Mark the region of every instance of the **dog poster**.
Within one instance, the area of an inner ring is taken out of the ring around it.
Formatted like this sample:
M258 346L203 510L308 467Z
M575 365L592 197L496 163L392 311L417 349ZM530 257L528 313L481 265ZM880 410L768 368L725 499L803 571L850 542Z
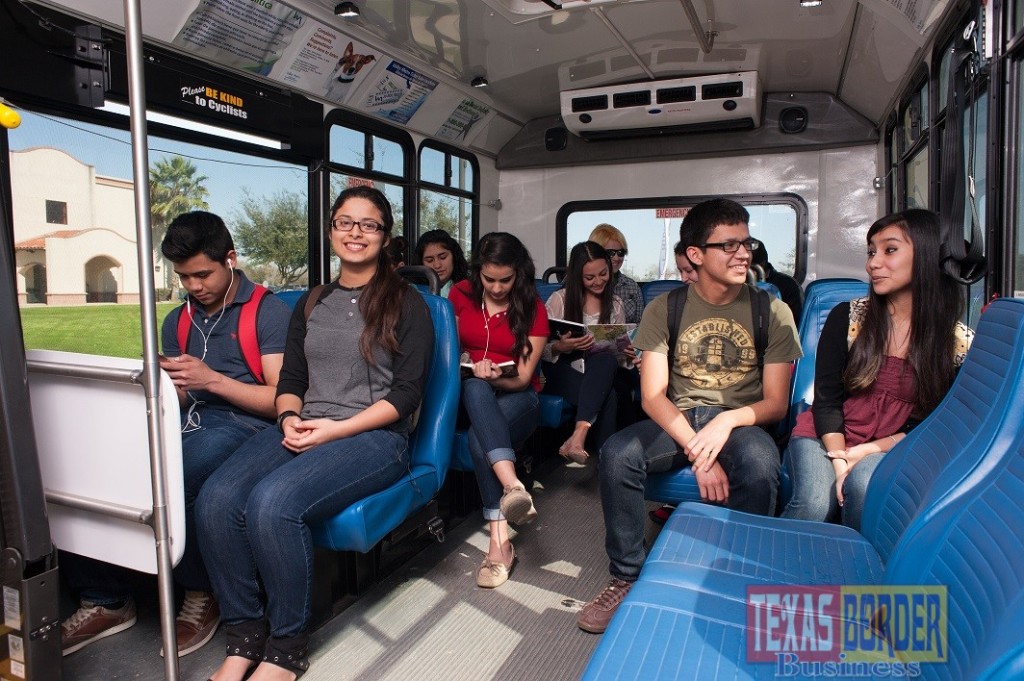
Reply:
M294 46L290 53L276 65L269 77L284 83L304 90L336 103L342 103L348 98L351 91L381 58L381 54L368 46L353 40L347 36L325 25L313 22L304 41Z

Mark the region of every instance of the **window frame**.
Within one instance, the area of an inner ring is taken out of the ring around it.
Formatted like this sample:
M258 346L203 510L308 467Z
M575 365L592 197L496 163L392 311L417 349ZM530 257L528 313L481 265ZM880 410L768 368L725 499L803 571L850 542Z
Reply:
M626 210L689 207L708 199L727 198L746 206L755 205L783 204L792 207L796 216L796 227L794 255L795 265L793 276L799 283L805 282L807 271L807 256L809 233L809 211L805 200L797 194L789 192L719 195L696 195L657 197L638 197L622 199L606 199L574 201L562 205L556 215L556 244L555 265L561 267L566 266L568 249L567 226L569 215L575 212L590 211Z
M417 152L417 222L415 232L406 236L413 251L421 233L419 215L419 199L423 190L468 200L472 208L469 227L468 243L470 247L476 243L479 237L480 205L480 164L476 155L452 145L431 139L423 139ZM444 154L444 184L438 184L422 178L422 155L425 150L437 151ZM452 183L451 170L453 158L468 161L472 170L472 181L470 190L458 188ZM467 256L472 249L465 249Z

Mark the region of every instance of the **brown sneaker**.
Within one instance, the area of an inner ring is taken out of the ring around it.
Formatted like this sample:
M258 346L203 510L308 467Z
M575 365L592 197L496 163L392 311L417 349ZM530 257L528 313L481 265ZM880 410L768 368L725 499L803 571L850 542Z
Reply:
M109 609L103 606L98 606L88 601L81 601L81 606L72 616L62 622L61 627L62 655L68 655L94 642L132 627L137 621L136 609L134 600L129 598L121 608Z
M175 622L177 652L179 657L187 655L197 650L211 640L217 630L220 620L219 606L212 593L200 591L186 591L184 602Z
M577 623L580 629L591 633L600 634L606 630L616 610L632 586L632 582L627 582L613 577L601 593L582 609L578 617Z
M504 493L500 500L500 510L508 522L514 524L526 524L531 522L538 516L530 495L520 483L504 487Z

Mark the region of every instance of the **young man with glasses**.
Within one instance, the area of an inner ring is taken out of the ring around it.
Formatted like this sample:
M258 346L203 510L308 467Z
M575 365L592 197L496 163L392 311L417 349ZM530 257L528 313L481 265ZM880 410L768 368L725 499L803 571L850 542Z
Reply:
M755 345L757 327L750 298L757 291L746 284L753 251L761 245L748 234L749 213L741 205L728 199L710 199L691 208L679 232L683 251L697 272L697 280L689 286L674 349L669 349L669 292L649 303L633 345L644 352L641 367L642 406L651 419L632 425L608 439L601 451L600 482L611 577L609 585L579 613L578 626L588 632L603 633L617 608L639 574L646 557L644 542L644 485L647 475L691 465L703 500L762 515L774 514L780 467L779 452L771 435L761 427L783 419L788 408L791 362L802 355L791 311L781 300L771 299L763 361Z
M169 226L160 250L170 262L188 296L185 303L168 314L163 323L161 368L171 376L181 404L182 449L186 516L185 554L174 570L175 580L185 591L183 604L176 621L178 656L189 654L210 640L219 624L219 611L197 543L194 503L205 480L248 438L274 423L276 386L282 363L290 312L287 305L235 269L237 256L230 233L221 218L209 212L195 211L178 216ZM131 583L135 578L127 569L62 552L62 572L80 600L80 608L62 624L62 646L64 655L132 626L137 618Z

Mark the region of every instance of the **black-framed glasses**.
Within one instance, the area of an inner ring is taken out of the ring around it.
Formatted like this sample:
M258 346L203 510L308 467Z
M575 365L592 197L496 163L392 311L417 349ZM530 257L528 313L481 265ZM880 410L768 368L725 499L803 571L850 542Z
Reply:
M359 231L364 234L368 234L383 230L384 226L380 223L376 221L367 219L366 220L356 221L344 218L336 218L331 221L332 230L343 232L351 232L355 226L358 226Z
M622 248L624 249L606 249L606 251L610 257L625 257L628 253L628 249Z
M742 245L748 252L752 253L761 247L761 242L753 238L749 238L745 240L729 240L722 242L709 242L698 246L703 249L710 248L717 248L729 254L736 253Z

